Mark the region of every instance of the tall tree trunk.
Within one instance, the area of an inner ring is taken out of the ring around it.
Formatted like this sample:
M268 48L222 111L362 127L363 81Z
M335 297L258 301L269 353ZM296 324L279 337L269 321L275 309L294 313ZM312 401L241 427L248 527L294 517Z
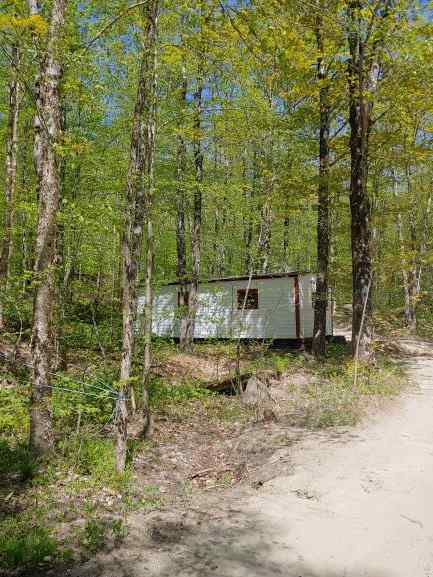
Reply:
M425 258L427 251L428 235L431 215L432 201L432 196L433 198L431 187L429 191L422 224L421 238L420 255L419 264L417 274L417 289L419 293L421 290L421 279L423 270L425 263Z
M352 322L352 353L362 358L371 357L372 326L372 277L373 273L372 258L371 208L367 188L369 163L368 152L369 137L374 94L377 86L379 67L376 61L374 52L364 39L358 19L364 2L353 0L349 2L349 18L350 22L349 41L350 54L348 75L349 91L349 118L351 130L350 141L351 163L350 195L351 221L352 275L352 303L353 307Z
M402 276L405 307L404 305L406 324L409 326L411 322L411 318L412 314L409 287L409 283L407 265L406 247L403 230L403 224L400 209L400 207L397 207L396 218L396 227L399 244ZM394 171L393 176L393 189L395 198L397 202L399 197L398 188L398 184L396 176Z
M117 435L116 466L119 473L125 469L127 447L128 417L127 397L131 390L130 382L135 344L135 325L137 306L137 291L138 269L143 242L143 230L146 226L147 249L146 254L145 293L145 352L143 377L146 382L150 371L151 323L152 304L151 277L153 262L153 248L151 210L151 200L153 184L153 152L155 132L156 37L158 0L151 0L142 8L143 18L143 44L132 130L129 169L127 181L123 236L122 240L123 282L122 302L123 332L120 378L122 389L117 402ZM146 419L149 421L147 397L147 392L144 397Z
M194 154L195 182L193 198L193 210L191 232L192 268L192 276L190 288L188 317L187 336L185 342L186 348L191 349L194 337L198 302L198 291L200 274L201 254L201 235L202 201L203 165L204 159L201 138L201 119L202 115L203 83L202 72L200 68L198 76L196 90L194 93L194 127L195 133L193 145Z
M408 271L410 306L410 315L408 327L412 332L416 332L417 321L416 316L416 309L419 295L418 292L418 271L420 263L420 253L421 243L418 242L417 227L417 204L418 200L412 189L412 179L411 168L408 163L406 167L407 193L408 193L410 210L409 211L409 222L411 257ZM417 138L417 130L415 130L414 141L414 146Z
M260 226L258 247L259 257L259 265L261 273L265 273L269 271L271 251L271 237L272 217L271 198L272 188L266 186L265 197L261 210L261 221Z
M176 228L177 271L177 278L179 285L179 299L178 299L180 322L179 344L180 350L184 350L187 346L188 330L188 304L189 306L188 292L186 250L186 241L185 218L186 206L185 183L187 153L185 139L182 133L184 119L184 115L181 115L181 122L178 127L176 159L176 174L177 178L176 201L176 215L177 213ZM187 100L187 82L185 69L183 69L181 86L180 103L182 110L185 108Z
M157 92L157 55L156 48L157 34L158 0L150 0L148 8L148 18L150 25L148 47L149 54L148 77L149 104L145 151L145 165L146 171L145 176L147 184L145 191L146 229L146 263L144 285L145 283L145 306L143 375L142 374L143 422L142 436L149 437L152 431L152 422L149 401L149 387L151 374L152 356L152 331L153 309L153 292L154 250L153 217L154 179L154 164L156 132Z
M76 233L80 225L74 221L69 223L64 222L60 224L58 234L58 249L59 283L58 287L59 295L59 313L61 317L61 321L58 331L58 365L63 371L67 371L68 361L68 353L62 325L66 322L68 311L72 304L72 297L71 282L75 276L76 259L79 249L80 235ZM75 158L70 171L73 179L66 180L67 172L67 158L62 158L60 175L61 185L61 207L66 207L66 201L71 200L74 204L79 194L81 183L81 173L82 161L80 153L75 153ZM62 130L65 134L67 129L68 111L66 98L62 104ZM76 127L79 131L82 127L82 106L79 96L77 106L77 114Z
M317 273L316 290L314 306L314 327L312 349L316 357L324 356L326 352L326 325L328 302L328 277L329 255L329 151L330 117L329 90L326 84L327 80L326 64L324 60L324 44L322 32L323 21L322 16L318 16L316 32L317 45L320 55L318 59L319 102L320 112L319 157L318 211L317 228Z
M230 252L230 247L227 251L224 233L228 224L227 221L227 210L228 200L225 193L223 193L221 206L217 199L214 215L214 253L213 274L217 277L222 277L225 273L228 259L227 257ZM230 159L226 157L224 160L224 188L228 189L232 175L230 169L231 164Z
M56 252L55 260L57 271L56 287L57 291L56 300L58 304L57 318L55 319L56 331L54 338L55 340L55 360L53 364L54 370L67 370L67 355L66 344L64 336L64 328L66 316L65 311L65 293L63 281L65 266L65 250L66 246L65 229L65 224L62 218L57 227ZM66 184L66 158L63 157L59 159L60 203L59 209L62 210L64 201L66 196L65 192ZM61 108L61 128L62 134L65 134L67 127L67 114L64 101Z
M264 197L261 209L261 218L258 247L259 257L259 266L262 273L268 272L270 267L271 251L272 217L272 207L274 187L275 172L274 161L274 141L272 121L271 119L265 144L264 156L265 168L262 175ZM272 91L269 89L268 100L269 113L271 116L273 109L273 98Z
M29 223L29 218L25 211L19 211L16 216L18 227L21 231L19 242L20 250L17 252L20 258L19 267L20 272L32 271L34 267L34 252L32 244L34 233L32 228ZM33 143L32 139L22 139L18 148L18 162L25 166L31 166L33 154ZM33 176L30 171L21 171L19 184L22 191L30 191L32 187L31 182ZM22 298L26 298L26 294L30 281L28 274L22 274L21 289ZM26 118L23 128L23 134L31 134L32 130L32 119Z
M9 86L9 107L6 142L5 190L5 209L3 235L2 243L0 247L0 330L4 329L4 303L3 299L8 285L9 271L12 254L13 242L12 238L13 220L13 205L15 197L17 170L18 126L19 114L19 108L21 87L18 78L18 70L20 63L20 56L18 47L14 44L12 48L11 67L11 78Z
M55 307L54 274L56 236L57 231L56 220L59 206L60 190L59 165L56 147L61 139L61 110L59 88L62 72L59 43L63 33L67 0L53 0L46 50L41 62L36 90L37 96L37 110L34 120L34 157L39 189L39 205L34 272L36 284L33 312L32 353L32 391L30 407L30 445L34 453L38 454L50 451L53 445L53 437L51 403L51 383L53 341L52 334L52 318ZM29 1L30 14L35 14L38 7L34 0Z
M251 184L247 183L245 187L245 194L244 192L246 214L244 218L244 231L243 235L245 250L244 255L245 253L244 261L245 273L250 273L253 269L253 227L253 197L257 184L257 152L255 146L254 148L252 166L252 173ZM247 167L245 159L244 175L245 179L247 176Z

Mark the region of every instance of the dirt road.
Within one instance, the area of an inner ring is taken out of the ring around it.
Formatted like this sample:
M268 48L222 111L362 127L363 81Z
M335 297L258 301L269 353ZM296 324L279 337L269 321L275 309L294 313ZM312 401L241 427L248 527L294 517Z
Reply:
M410 362L410 374L415 386L390 408L355 430L338 435L326 433L309 436L292 450L293 474L277 478L250 492L228 493L223 506L214 508L201 516L191 511L180 518L155 520L151 536L152 547L137 517L125 549L108 554L69 574L78 577L273 577L281 575L287 577L433 577L433 359L419 358Z

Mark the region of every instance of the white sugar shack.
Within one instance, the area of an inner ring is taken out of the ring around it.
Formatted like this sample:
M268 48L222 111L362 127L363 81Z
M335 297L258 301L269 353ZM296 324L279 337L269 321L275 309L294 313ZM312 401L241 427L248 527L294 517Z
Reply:
M198 339L267 339L275 341L288 340L303 341L313 338L315 275L307 272L288 272L212 279L201 283L199 287L197 312L194 337ZM179 299L179 283L169 283L161 288L155 295L153 313L153 331L156 336L178 339L180 330ZM332 336L332 305L328 302L327 334ZM139 313L143 311L144 297L139 296Z

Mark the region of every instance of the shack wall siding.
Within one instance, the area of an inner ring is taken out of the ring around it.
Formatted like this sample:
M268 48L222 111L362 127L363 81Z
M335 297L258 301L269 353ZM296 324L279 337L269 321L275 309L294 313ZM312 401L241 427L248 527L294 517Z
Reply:
M249 285L248 280L231 280L200 284L195 332L195 338L232 338L285 339L296 338L296 323L294 281L294 277L280 277L282 278L253 279ZM156 335L165 337L178 338L180 326L178 311L178 285L165 285L155 297L154 308L153 330ZM309 338L313 337L314 313L312 299L312 274L299 275L299 293L300 302L301 338ZM237 290L249 288L258 289L258 309L242 311L238 309ZM144 297L139 296L139 315L144 307ZM332 323L329 313L328 318L328 332L331 333Z

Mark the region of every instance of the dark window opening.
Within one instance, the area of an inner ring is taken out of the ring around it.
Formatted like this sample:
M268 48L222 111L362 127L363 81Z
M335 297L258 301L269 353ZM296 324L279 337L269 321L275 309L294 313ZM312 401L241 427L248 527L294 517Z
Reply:
M184 291L183 296L184 294L184 301L183 305L188 308L189 306L189 291ZM179 308L181 305L181 291L178 291L177 296L177 304Z
M245 289L238 289L237 294L237 307L239 311L245 308L245 310L255 310L259 308L259 304L258 289L250 289L249 290Z

